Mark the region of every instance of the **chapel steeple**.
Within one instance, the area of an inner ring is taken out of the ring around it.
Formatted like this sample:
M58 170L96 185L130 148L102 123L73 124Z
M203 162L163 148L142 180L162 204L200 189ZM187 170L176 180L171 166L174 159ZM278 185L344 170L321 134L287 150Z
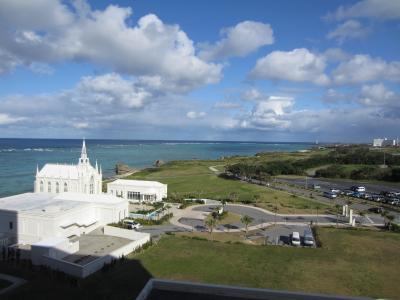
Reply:
M79 160L79 164L82 165L82 164L86 165L89 164L89 159L87 155L85 139L83 139L81 154L81 156Z

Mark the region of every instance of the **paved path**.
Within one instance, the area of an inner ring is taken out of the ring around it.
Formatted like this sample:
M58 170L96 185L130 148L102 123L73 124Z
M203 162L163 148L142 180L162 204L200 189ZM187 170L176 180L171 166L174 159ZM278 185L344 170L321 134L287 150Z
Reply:
M23 278L16 277L6 274L0 273L0 279L2 279L13 283L8 287L1 290L0 289L0 294L3 294L18 287L23 284L26 283L26 280L22 279Z
M249 231L266 227L276 224L292 225L307 224L312 223L327 226L335 225L348 226L348 218L340 216L337 222L335 215L318 215L301 214L293 215L277 214L261 208L238 204L230 204L225 206L225 210L231 212L241 215L247 215L254 219L253 220L248 229ZM174 221L176 225L181 226L188 230L205 231L208 229L204 226L204 218L218 207L217 205L195 205L187 208L181 211ZM362 217L358 215L354 215L356 222L360 223L364 226L379 226L383 225L382 218L377 216L370 216ZM216 227L215 231L220 232L238 232L244 229L243 224L239 223L225 224L222 223ZM204 214L197 215L192 212L199 212Z

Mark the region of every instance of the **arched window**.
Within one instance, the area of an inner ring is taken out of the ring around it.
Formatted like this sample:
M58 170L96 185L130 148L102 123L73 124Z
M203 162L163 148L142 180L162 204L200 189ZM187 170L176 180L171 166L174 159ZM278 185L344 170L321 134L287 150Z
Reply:
M51 193L51 182L48 182L48 193Z
M64 192L68 192L68 184L66 183L64 183Z
M94 177L92 176L90 180L90 184L89 191L90 194L94 194Z
M40 182L40 192L44 192L44 184L42 179Z
M60 191L59 182L56 182L56 193L59 193Z

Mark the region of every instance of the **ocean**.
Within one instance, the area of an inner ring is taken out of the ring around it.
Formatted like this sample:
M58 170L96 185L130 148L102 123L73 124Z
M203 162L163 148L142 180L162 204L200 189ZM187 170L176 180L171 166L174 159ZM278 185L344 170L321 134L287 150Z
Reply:
M263 142L228 142L184 141L155 141L133 140L94 140L86 140L88 155L93 166L96 160L102 167L104 177L109 177L115 175L114 170L116 162L121 162L135 168L151 167L155 161L159 159L165 161L195 159L217 159L223 156L241 155L246 156L268 151L296 151L312 148L312 143L285 143ZM40 168L46 163L63 163L76 164L80 155L82 140L72 139L0 139L0 197L26 192L33 191L33 184L37 164Z

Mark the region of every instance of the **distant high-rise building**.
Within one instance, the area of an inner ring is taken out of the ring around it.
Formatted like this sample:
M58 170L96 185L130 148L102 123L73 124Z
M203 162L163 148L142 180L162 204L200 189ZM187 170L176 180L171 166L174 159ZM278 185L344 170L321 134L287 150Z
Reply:
M373 147L377 147L392 146L398 146L398 138L397 140L395 139L380 138L377 138L373 139Z

